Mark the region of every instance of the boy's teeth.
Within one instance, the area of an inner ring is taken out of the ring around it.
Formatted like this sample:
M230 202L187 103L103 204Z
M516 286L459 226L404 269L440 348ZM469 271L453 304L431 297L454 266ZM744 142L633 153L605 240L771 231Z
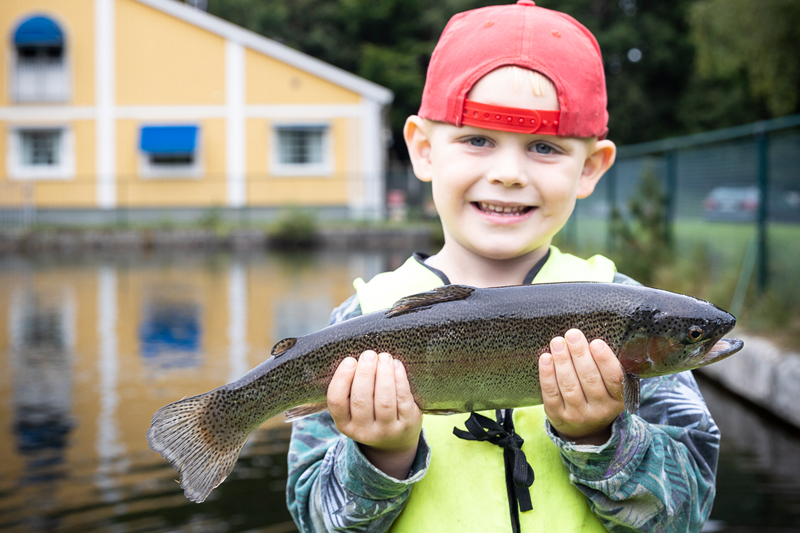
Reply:
M506 207L490 204L483 202L479 202L480 209L487 212L492 212L502 214L520 214L527 210L525 206Z

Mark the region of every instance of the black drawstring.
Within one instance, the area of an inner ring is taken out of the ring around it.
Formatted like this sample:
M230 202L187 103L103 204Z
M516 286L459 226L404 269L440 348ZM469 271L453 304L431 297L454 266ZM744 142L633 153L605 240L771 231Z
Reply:
M507 491L513 532L520 533L519 511L524 512L532 510L532 504L529 489L532 485L534 480L534 473L532 468L527 462L525 454L521 449L524 441L514 430L512 415L512 409L507 409L504 418L502 409L496 411L496 422L482 415L473 412L465 424L468 431L464 431L454 427L453 433L459 438L466 440L487 441L503 448Z

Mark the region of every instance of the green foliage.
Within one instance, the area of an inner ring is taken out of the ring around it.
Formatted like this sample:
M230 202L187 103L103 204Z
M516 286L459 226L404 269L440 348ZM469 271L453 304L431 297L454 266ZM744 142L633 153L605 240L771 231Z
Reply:
M661 187L660 181L652 167L647 167L643 173L636 195L629 200L630 221L626 220L617 209L613 210L610 230L614 249L613 257L619 269L645 285L652 285L658 269L672 262L673 252L669 237L669 227L666 215L666 197Z
M318 227L316 218L313 213L297 208L285 210L279 217L277 221L268 231L270 245L277 248L309 248L316 244L318 231Z
M697 67L701 76L710 79L735 80L745 73L751 95L764 100L771 114L776 117L800 111L800 98L797 93L800 82L800 2L787 0L699 0L691 6L689 13L693 39L697 48Z
M212 207L205 212L199 222L200 227L214 231L219 231L222 229L223 221L221 210L219 207Z

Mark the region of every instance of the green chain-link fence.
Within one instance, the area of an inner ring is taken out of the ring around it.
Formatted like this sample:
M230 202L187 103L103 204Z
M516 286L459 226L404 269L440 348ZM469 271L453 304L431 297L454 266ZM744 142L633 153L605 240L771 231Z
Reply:
M646 173L657 176L665 195L665 215L674 255L691 258L700 250L705 261L695 267L710 271L701 273L716 283L726 278L730 302L718 302L731 307L735 313L742 307L749 286L752 294L772 290L788 301L800 302L800 114L728 129L619 148L617 162L603 179L592 196L579 202L574 215L563 231L561 242L583 255L595 253L615 253L610 221L615 208L625 219L632 198L639 194L639 184ZM685 275L700 275L687 268Z

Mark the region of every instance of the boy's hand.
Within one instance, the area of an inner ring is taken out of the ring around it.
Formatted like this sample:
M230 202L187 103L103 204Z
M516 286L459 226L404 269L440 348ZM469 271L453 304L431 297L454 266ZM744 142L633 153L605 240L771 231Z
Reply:
M541 354L539 361L539 373L545 412L553 427L561 438L580 444L602 445L610 436L610 428L613 421L624 409L622 382L623 373L618 361L606 343L598 339L589 344L582 332L573 328L563 337L555 337L550 344L550 353Z
M405 369L401 363L385 352L378 355L373 351L365 351L357 361L351 357L346 358L338 367L328 388L327 401L330 412L340 432L360 444L361 451L373 465L388 475L397 479L405 479L416 455L422 423L422 415L412 396Z

